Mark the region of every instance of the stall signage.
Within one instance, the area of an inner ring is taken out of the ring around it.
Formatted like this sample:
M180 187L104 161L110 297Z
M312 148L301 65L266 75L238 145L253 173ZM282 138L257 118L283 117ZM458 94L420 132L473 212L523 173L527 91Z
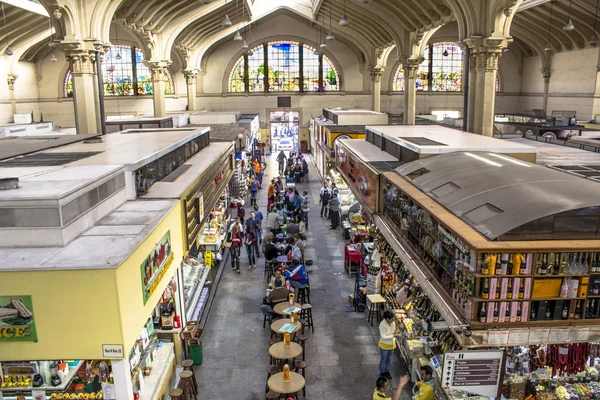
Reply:
M38 368L36 363L30 362L5 362L2 366L2 371L4 376L10 376L33 375L38 374Z
M438 224L438 230L451 242L462 252L465 253L467 252L466 248L462 242L461 242L457 239L441 225Z
M198 214L199 218L198 221L203 221L204 219L204 200L203 193L199 193L197 196L198 202Z
M216 188L219 184L223 179L223 173L221 170L216 176L214 180L215 186Z
M30 341L37 342L37 335L31 296L0 296L0 342L7 342Z
M143 303L145 304L155 291L169 268L174 258L172 253L170 229L155 247L151 254L149 255L141 265L141 273L143 296Z
M445 354L442 377L442 383L443 387L449 390L461 390L489 397L495 397L499 396L500 383L502 382L503 362L504 351L471 351L463 352L451 352Z
M102 345L103 357L106 358L120 358L118 359L124 358L124 349L123 345L119 344L104 344Z
M378 174L375 173L359 159L355 157L349 152L343 150L341 145L337 145L337 168L344 177L348 184L355 194L359 197L371 214L376 212L378 184L379 181Z

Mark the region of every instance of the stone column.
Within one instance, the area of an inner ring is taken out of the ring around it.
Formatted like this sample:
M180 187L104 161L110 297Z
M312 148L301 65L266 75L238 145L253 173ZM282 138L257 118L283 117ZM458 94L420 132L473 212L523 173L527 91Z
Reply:
M376 112L380 112L381 94L381 79L384 69L385 68L379 67L372 67L370 70L370 75L373 83L372 94L372 109Z
M469 79L468 108L468 120L463 122L466 126L466 132L474 132L475 110L476 95L477 81L477 71L475 68L475 56L472 52L469 58Z
M97 103L98 95L96 64L95 61L97 53L93 50L66 50L66 56L67 60L70 64L73 78L73 100L75 112L75 121L77 134L96 134L100 133L101 120Z
M15 87L14 85L18 75L14 74L8 74L7 77L7 81L9 92L9 96L11 107L11 112L13 116L16 114L16 102L15 95L14 91Z
M403 121L404 125L415 125L416 107L416 81L418 72L418 68L423 59L408 61L403 62L403 66L405 82L404 95L404 112Z
M547 108L548 102L549 86L551 75L551 68L547 66L541 67L541 71L544 79L544 90L543 105L543 109L547 114L548 112Z
M197 88L197 82L198 70L194 69L187 69L183 71L183 72L186 79L187 91L188 111L193 111L197 110L196 102Z
M494 129L495 91L496 74L498 69L498 62L502 49L500 48L486 48L484 49L478 49L474 52L475 62L475 81L474 116L473 130L471 132L485 136L493 136Z
M169 61L149 61L148 64L152 74L153 90L154 116L157 117L162 117L166 116L166 103L165 90L166 86L165 79L165 71L169 64Z

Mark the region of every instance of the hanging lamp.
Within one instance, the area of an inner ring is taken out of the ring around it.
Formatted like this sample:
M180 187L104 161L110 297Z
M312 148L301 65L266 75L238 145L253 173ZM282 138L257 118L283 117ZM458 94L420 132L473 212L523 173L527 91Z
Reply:
M550 39L551 35L551 31L553 15L553 9L554 1L551 1L550 20L549 19L548 32L548 42L544 50L547 52L553 51L552 50L552 48Z
M230 19L226 13L225 15L221 25L224 27L228 27L232 26L232 23Z
M449 54L447 49L446 48L442 54L444 57L448 57Z
M335 37L332 32L332 12L333 0L332 0L329 7L329 24L330 26L328 35L326 36L326 40L334 40L335 38Z
M233 40L236 41L242 41L243 39L239 31L240 30L238 30L235 35Z
M343 15L339 22L339 25L345 27L349 25L349 21L346 15L345 2L345 0L344 0Z
M598 3L600 0L597 0L596 3L595 16L594 21L593 32L591 37L588 43L589 45L594 46L598 44L598 40L595 31L597 19L598 5Z
M325 49L327 47L324 36L324 35L325 17L323 15L323 24L320 30L321 30L321 40L320 47L321 49Z
M50 58L50 60L52 63L56 63L58 61L57 58L53 52Z
M249 46L248 45L246 41L244 40L243 39L242 49L248 49Z
M575 27L572 21L571 16L571 8L572 0L570 0L569 3L569 11L568 13L569 15L567 23L564 25L562 29L565 31L571 31L575 29Z
M118 45L119 42L118 37L118 29L116 15L115 17L115 30L116 44ZM117 49L117 53L115 57L115 58L117 61L121 60L121 55L119 51Z

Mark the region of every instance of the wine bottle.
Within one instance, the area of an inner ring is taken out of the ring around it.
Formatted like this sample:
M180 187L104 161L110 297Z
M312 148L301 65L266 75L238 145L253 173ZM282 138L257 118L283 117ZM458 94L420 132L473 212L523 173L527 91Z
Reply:
M550 308L551 302L547 300L546 305L545 318L548 319L550 319L552 315L551 306Z
M522 315L521 302L518 302L516 317L516 321L519 322L521 322ZM508 306L507 309L508 311Z
M493 322L498 322L499 316L499 303L497 302L495 302L494 309L493 318Z
M507 268L506 273L508 275L512 275L513 273L513 267L514 269L513 260L513 254L510 254L509 259L507 264Z
M530 313L530 320L535 320L536 318L536 309L533 303L532 302Z
M496 260L495 275L501 275L502 273L502 267L501 258L501 254L497 254L496 256Z
M518 297L519 299L523 299L524 297L524 278L520 278L520 284Z
M582 262L580 274L587 274L589 273L588 254L589 253L582 253Z
M563 306L562 313L561 315L562 319L567 319L568 317L568 309L569 311L568 305L568 301L564 301Z
M599 260L598 258L600 253L597 253L596 252L594 261L591 266L591 273L595 273L599 272L599 268L600 268L599 264Z
M486 279L485 277L483 286L481 290L481 297L484 299L489 299L489 281L487 277Z
M513 278L509 278L508 282L507 293L507 297L508 299L512 299L513 297Z
M486 302L482 303L480 312L479 317L481 323L485 323L486 321Z
M506 303L505 318L505 322L508 322L510 319L510 303Z
M542 263L542 256L538 256L538 261L536 265L536 273L539 275L541 275Z
M497 279L496 290L495 295L495 299L500 299L501 295L501 280L499 279Z
M555 253L555 256L553 266L553 275L558 275L560 272L560 262L559 264L560 255L559 253Z
M575 313L575 319L580 319L581 315L581 300L578 300L576 304Z
M526 258L526 254L520 254L520 265L519 274L522 275L526 274L527 269Z
M547 254L544 254L542 259L541 270L541 275L546 275L547 273L548 267L547 258Z
M487 260L487 256L486 258L484 254L484 260L482 261L481 270L481 274L486 275L490 274L489 273L489 265Z
M562 261L560 263L560 274L564 274L563 275L567 273L568 266L567 263L567 256L563 256L565 257L562 257Z

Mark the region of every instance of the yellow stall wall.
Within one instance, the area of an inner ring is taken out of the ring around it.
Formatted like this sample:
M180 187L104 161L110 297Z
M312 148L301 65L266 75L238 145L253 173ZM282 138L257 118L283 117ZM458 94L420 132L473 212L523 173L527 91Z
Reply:
M347 133L341 132L339 133L334 131L334 132L327 130L327 144L330 149L333 149L333 145L336 138L340 136L347 136L353 139L363 139L363 141L366 137L366 134L360 133Z
M184 241L183 243L182 207L180 201L175 206L148 237L124 262L117 270L117 293L122 324L122 334L125 354L128 354L158 302L171 279L180 265L183 258ZM169 229L171 233L171 246L174 258L165 274L154 292L145 305L143 301L142 292L141 265ZM178 286L177 290L182 290Z
M102 344L121 344L122 339L114 268L106 270L83 270L3 272L0 276L2 296L19 295L31 295L38 342L0 342L0 361L76 359L102 359Z

